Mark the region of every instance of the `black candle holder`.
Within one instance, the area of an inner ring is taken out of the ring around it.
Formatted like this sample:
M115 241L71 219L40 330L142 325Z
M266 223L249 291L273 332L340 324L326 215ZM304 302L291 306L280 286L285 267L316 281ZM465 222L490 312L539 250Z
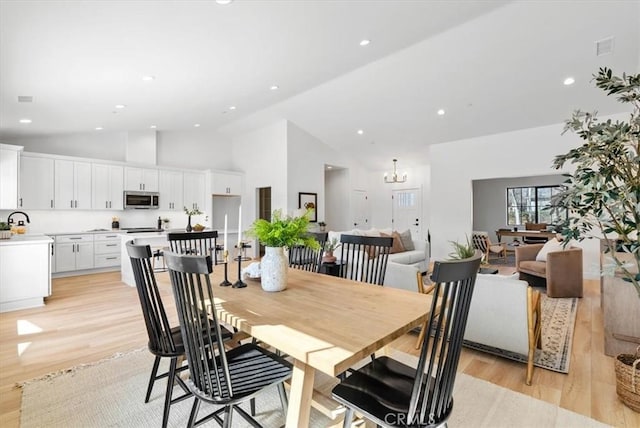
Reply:
M228 251L225 250L223 253L224 275L224 279L219 285L224 287L232 285L232 284L228 279L227 272L228 274Z
M242 281L241 274L241 266L242 256L238 255L237 259L238 263L238 280L231 286L234 288L243 288L248 287L246 283Z

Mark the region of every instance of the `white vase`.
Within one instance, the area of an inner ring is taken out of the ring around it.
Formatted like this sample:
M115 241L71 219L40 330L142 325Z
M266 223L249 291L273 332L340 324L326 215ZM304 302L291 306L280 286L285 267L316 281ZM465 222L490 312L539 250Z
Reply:
M283 247L265 247L265 254L260 263L261 269L261 285L264 290L270 292L276 292L286 289L287 283L288 262Z

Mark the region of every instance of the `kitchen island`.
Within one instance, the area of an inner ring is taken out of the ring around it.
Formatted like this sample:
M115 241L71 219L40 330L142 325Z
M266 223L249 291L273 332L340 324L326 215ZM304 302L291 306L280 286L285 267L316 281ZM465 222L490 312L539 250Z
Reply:
M135 280L130 260L127 252L126 243L135 240L136 245L150 245L153 252L157 248L159 249L169 247L167 236L167 232L145 232L143 233L127 233L121 235L121 281L130 286L135 287Z
M12 238L0 240L0 312L36 307L44 305L44 298L51 294L51 259L53 239L45 235L13 235Z

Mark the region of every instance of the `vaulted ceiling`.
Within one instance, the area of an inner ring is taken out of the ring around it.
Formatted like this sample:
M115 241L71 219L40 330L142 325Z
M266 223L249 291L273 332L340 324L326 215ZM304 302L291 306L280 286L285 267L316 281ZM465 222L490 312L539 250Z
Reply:
M30 135L147 130L154 125L158 131L198 130L236 136L284 117L331 146L358 155L370 168L387 169L392 157L403 159L405 165L424 161L431 144L563 122L576 107L606 114L621 112L623 107L593 87L590 76L603 66L612 67L616 73L640 71L640 1L362 1L260 1L236 0L226 5L210 1L0 1L0 141ZM606 50L611 39L611 51L597 56L597 45ZM575 79L573 86L562 85L567 76ZM31 102L19 102L19 96L33 97Z

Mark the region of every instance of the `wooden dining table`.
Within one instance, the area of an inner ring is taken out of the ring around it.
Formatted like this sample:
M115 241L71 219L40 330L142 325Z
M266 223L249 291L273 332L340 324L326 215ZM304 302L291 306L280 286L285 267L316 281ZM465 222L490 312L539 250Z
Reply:
M432 296L409 291L366 284L332 276L293 269L289 269L287 288L279 292L263 292L259 281L246 280L247 288L217 287L223 278L223 267L215 266L211 281L215 286L215 309L220 321L235 327L291 357L293 364L286 427L293 428L306 427L309 423L316 371L334 377L417 326L422 325L430 310ZM229 271L234 272L236 264L230 262Z

